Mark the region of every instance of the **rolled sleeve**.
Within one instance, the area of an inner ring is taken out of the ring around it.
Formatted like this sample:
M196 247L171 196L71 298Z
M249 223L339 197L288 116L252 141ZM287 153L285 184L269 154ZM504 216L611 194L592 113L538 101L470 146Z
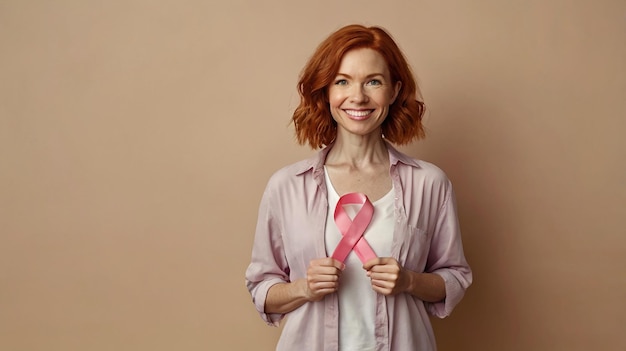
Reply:
M286 282L282 279L278 278L273 278L271 279L267 279L257 284L254 284L249 281L246 282L248 288L251 293L253 302L255 306L261 317L268 325L278 327L280 323L280 321L284 318L284 314L269 313L265 313L265 303L269 289L276 284Z
M285 256L280 227L275 218L272 212L276 207L272 207L271 201L272 197L270 184L268 185L261 201L252 252L251 262L248 267L245 274L246 286L252 297L253 302L262 319L268 324L274 326L278 326L284 315L265 313L265 303L269 289L275 284L289 282L289 269Z
M462 299L466 290L472 283L472 272L466 260L463 249L459 223L457 218L455 197L451 186L448 182L447 191L444 203L439 209L428 261L428 272L436 274L442 277L445 283L446 298L440 302L427 304L428 311L434 316L441 318L449 316L455 307Z
M430 314L439 318L444 318L450 315L455 307L462 299L469 284L468 280L466 278L467 274L471 276L471 272L461 273L458 271L447 269L441 269L432 273L442 276L445 283L446 298L443 301L434 303L426 303L426 306Z

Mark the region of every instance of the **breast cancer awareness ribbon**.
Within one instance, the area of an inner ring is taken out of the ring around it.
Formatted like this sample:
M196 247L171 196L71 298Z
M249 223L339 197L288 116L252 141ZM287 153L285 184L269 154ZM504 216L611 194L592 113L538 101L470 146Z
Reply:
M335 222L339 230L343 236L332 255L332 257L342 262L344 262L350 252L354 251L363 263L377 256L363 236L373 216L374 208L372 204L365 194L359 193L349 193L340 197L335 209L334 216ZM361 208L354 218L350 219L343 206L348 204L362 204Z

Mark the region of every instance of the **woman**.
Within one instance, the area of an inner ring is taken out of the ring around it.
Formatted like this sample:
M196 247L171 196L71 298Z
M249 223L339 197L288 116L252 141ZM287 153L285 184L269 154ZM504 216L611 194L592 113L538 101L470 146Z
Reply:
M340 29L322 42L304 69L299 82L300 103L293 116L298 142L320 149L316 156L281 169L271 177L261 201L251 262L246 272L246 283L261 316L268 324L277 326L284 316L289 316L276 350L436 350L434 335L427 313L442 318L450 314L472 281L472 274L464 256L452 188L445 174L434 165L407 157L389 144L405 144L424 136L421 121L424 112L410 68L393 39L382 28L351 25Z

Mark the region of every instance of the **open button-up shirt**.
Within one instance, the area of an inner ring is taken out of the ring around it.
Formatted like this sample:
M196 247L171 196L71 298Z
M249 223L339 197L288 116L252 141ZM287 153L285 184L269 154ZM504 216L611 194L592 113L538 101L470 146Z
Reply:
M464 256L453 189L446 175L438 168L430 163L410 158L387 144L394 192L395 223L391 251L392 255L404 268L417 272L425 272L439 274L445 282L446 298L441 302L427 303L407 293L390 296L377 295L375 328L376 350L398 351L415 350L436 350L436 344L428 313L440 318L448 316L459 302L472 281L472 272ZM269 180L260 205L251 261L246 272L246 284L258 311L265 322L276 327L285 315L265 313L264 308L267 292L274 284L294 281L305 277L310 260L329 256L325 249L324 234L328 211L327 190L324 178L324 162L332 145L321 150L313 157L283 168L275 173ZM338 350L338 322L339 306L336 294L330 294L320 301L306 303L290 313L277 346L278 351L308 350Z

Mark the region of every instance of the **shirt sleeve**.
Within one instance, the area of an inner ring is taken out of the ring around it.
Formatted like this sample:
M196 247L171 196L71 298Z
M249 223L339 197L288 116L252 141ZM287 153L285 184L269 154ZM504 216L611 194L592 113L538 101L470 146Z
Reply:
M272 188L270 183L264 192L259 209L258 217L251 259L245 275L246 281L246 285L252 297L253 302L262 319L269 325L278 326L285 314L279 314L265 313L265 303L268 291L275 284L289 281L289 268L285 257L283 244L279 222L275 218L272 210L276 208L272 201Z
M455 197L451 184L447 181L445 200L437 213L437 217L430 249L426 271L440 275L445 283L446 297L443 301L435 303L427 303L426 306L430 314L439 318L443 318L449 316L454 308L462 299L466 290L472 283L472 272L465 258L457 214Z

